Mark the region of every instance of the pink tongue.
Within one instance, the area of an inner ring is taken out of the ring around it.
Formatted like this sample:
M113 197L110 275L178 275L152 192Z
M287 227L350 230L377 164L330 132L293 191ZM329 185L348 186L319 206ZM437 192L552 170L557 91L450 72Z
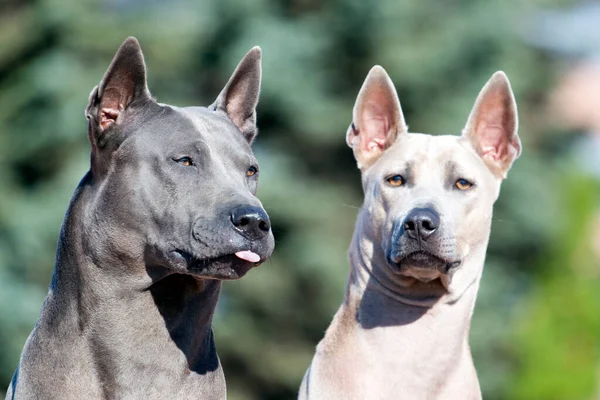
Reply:
M260 256L257 254L251 251L247 250L243 251L240 251L235 253L236 256L241 259L250 262L255 263L260 261Z

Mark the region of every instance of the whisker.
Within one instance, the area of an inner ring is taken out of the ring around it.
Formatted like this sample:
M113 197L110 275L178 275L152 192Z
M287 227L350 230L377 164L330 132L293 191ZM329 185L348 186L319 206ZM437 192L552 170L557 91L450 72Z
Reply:
M493 216L492 221L497 222L513 224L517 224L518 222L514 220L504 219L498 218L494 218Z

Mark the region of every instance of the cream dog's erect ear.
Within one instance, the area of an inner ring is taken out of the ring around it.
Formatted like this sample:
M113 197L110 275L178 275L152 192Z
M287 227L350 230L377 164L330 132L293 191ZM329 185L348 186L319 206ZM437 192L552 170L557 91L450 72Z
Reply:
M502 71L498 71L488 81L479 94L463 131L463 137L469 140L474 148L494 173L504 179L507 173L515 159L519 157L521 150L521 144L517 133L518 127L518 120L517 107L511 87L507 77Z
M395 141L399 134L408 132L404 119L397 93L390 78L384 69L379 66L374 66L370 71L361 88L353 110L353 122L348 129L346 139L348 145L352 148L359 168L363 169L370 165Z

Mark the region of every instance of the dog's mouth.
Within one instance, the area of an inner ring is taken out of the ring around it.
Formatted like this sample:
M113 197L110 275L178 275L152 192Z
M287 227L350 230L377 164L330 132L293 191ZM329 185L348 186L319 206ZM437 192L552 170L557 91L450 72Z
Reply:
M429 282L450 274L459 266L461 262L456 260L452 261L444 259L434 254L427 251L419 250L403 255L392 257L388 261L396 273L409 277L414 278L422 282Z
M206 279L232 280L241 278L251 269L263 263L267 257L262 257L258 254L250 250L243 250L233 253L210 258L198 258L183 250L174 250L171 254L177 264L184 264L186 268L187 273L196 277Z

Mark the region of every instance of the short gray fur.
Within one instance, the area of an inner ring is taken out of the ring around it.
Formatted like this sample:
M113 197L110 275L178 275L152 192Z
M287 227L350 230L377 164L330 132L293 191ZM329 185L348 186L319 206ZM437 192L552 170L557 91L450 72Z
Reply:
M252 49L243 59L215 103L208 107L176 107L157 103L148 93L144 60L137 39L129 38L121 46L101 83L92 91L86 112L92 149L90 170L81 181L70 204L60 233L54 273L40 317L25 346L6 399L226 399L225 379L216 351L211 324L223 279L237 279L271 255L274 245L268 217L255 195L258 175L256 162L250 146L257 132L255 108L258 100L261 75L261 53L259 48ZM238 251L251 251L261 258L252 263L234 255Z

